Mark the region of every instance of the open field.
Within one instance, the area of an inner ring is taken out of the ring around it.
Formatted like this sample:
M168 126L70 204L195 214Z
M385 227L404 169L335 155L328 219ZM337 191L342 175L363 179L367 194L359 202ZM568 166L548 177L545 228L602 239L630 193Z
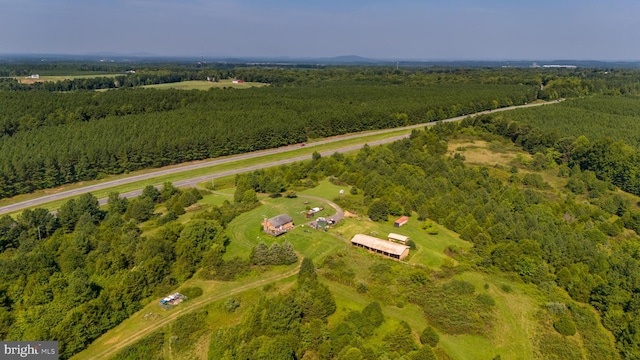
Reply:
M207 90L211 88L222 88L245 89L253 87L259 87L268 86L268 84L256 82L247 82L239 84L233 83L232 80L222 80L218 82L214 82L202 80L194 80L190 81L186 81L174 83L170 83L149 85L142 86L143 88L166 89L191 90Z
M325 207L317 216L332 216L336 211L324 203L299 197L294 199L284 198L271 199L267 198L262 199L262 205L255 209L239 216L228 225L227 234L232 239L225 254L225 260L237 256L248 259L252 248L260 242L264 242L269 246L274 242L281 243L285 241L291 242L297 252L316 261L338 249L351 245L327 233L302 225L314 219L305 219L304 213L306 207ZM284 213L289 215L294 219L295 229L276 238L263 233L261 223L263 219L275 216ZM309 201L308 205L303 203Z
M72 80L88 78L105 77L114 77L120 75L126 75L124 74L120 74L106 73L102 74L90 73L85 74L67 75L54 75L50 76L44 75L40 75L39 79L35 79L22 77L13 77L17 80L22 84L31 84L39 82L54 82L66 80Z

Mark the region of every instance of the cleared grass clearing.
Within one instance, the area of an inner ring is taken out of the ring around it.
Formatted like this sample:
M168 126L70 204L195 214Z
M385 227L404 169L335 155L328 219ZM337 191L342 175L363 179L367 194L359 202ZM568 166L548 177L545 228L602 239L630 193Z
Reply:
M417 244L417 250L410 250L409 256L405 261L412 263L419 263L434 268L438 268L445 262L445 258L451 260L444 252L448 246L455 246L461 249L469 250L473 244L460 239L458 235L433 222L434 226L439 230L437 235L430 235L426 231L421 229L422 222L412 217L407 224L399 228L393 227L393 222L395 218L383 223L374 222L369 220L362 220L351 218L345 218L342 224L330 231L348 240L352 238L355 234L364 234L384 239L387 239L388 233L394 233L407 236Z
M281 243L285 241L291 242L297 252L316 261L334 251L349 246L346 242L342 241L327 233L303 225L312 219L306 219L303 213L306 207L322 206L326 209L319 213L329 215L334 213L332 208L328 208L327 204L299 197L294 199L282 198L274 199L266 198L262 200L262 205L251 211L240 215L227 226L227 234L231 240L224 257L226 259L230 259L236 256L247 259L253 247L263 241L269 246L275 242ZM285 213L293 218L296 228L291 231L276 238L263 233L261 223L265 217L268 218ZM307 205L303 203L307 201L311 202Z
M39 82L54 82L68 80L72 80L89 78L106 77L113 77L122 75L126 74L102 73L97 74L95 73L89 73L85 74L65 75L40 75L39 79L34 79L27 77L14 77L19 83L24 84L31 84Z
M514 161L519 155L524 156L525 159L530 160L531 156L523 151L518 147L510 143L494 142L489 142L481 140L465 140L461 139L458 141L453 140L449 142L448 147L449 152L453 153L457 152L463 154L466 158L465 162L469 164L491 166L500 165L506 167L511 167Z
M556 196L555 191L562 191L568 182L568 178L557 177L558 169L557 167L546 170L535 171L528 169L526 165L533 161L533 157L519 147L509 142L495 141L489 142L481 140L461 140L459 141L451 141L448 145L448 149L451 154L456 153L460 153L466 157L465 162L470 165L484 166L489 167L492 174L498 176L501 180L508 181L509 177L514 175L508 170L515 166L518 170L517 176L521 179L527 174L537 173L553 188L554 192L549 192L549 196Z
M222 88L245 89L253 87L259 87L268 86L269 84L257 82L233 83L232 80L222 80L218 82L213 82L202 80L193 80L191 81L187 81L172 83L158 84L141 86L144 88L165 89L192 90L207 90L213 88Z
M538 292L530 286L523 284L518 284L496 275L489 275L477 273L465 272L456 278L472 283L476 287L476 292L488 294L495 300L495 325L491 332L490 348L492 353L481 356L491 358L499 354L504 359L534 359L534 345L531 340L537 337L539 325L535 315L541 305L536 303L533 297L523 292ZM500 288L505 285L513 289L509 294ZM484 288L485 284L489 285L488 289ZM456 348L460 347L459 343Z

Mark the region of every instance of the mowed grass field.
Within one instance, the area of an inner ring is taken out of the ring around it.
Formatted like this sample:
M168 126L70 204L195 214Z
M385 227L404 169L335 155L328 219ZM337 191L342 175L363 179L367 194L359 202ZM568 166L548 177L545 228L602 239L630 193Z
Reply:
M268 86L268 84L256 82L247 82L239 84L233 83L232 80L222 80L218 82L213 82L201 80L193 80L191 81L187 81L172 83L158 84L141 86L144 88L167 89L190 90L207 90L211 88L224 88L245 89L253 87L259 87Z
M274 242L281 243L285 241L291 242L297 252L306 257L319 261L325 256L338 249L343 249L349 246L348 243L328 233L311 228L305 224L314 219L306 219L304 214L306 207L325 207L317 216L331 216L336 212L325 203L300 197L291 199L287 198L272 199L264 196L261 200L261 206L236 218L228 225L227 233L231 240L224 258L230 259L236 256L248 258L252 250L258 243L263 242L269 246ZM281 214L289 214L293 219L297 228L276 238L263 233L261 224L264 218L274 217Z
M104 77L114 77L120 75L124 75L126 74L103 73L95 74L97 73L86 73L88 74L64 75L40 75L39 79L34 79L27 77L13 77L16 79L22 84L32 84L38 82L54 82L68 80L72 80L89 78Z

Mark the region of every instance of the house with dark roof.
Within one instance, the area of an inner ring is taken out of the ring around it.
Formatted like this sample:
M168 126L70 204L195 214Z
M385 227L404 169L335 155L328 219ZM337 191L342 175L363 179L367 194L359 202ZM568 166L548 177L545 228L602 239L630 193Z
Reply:
M282 214L268 219L263 220L263 228L264 232L271 235L276 236L283 234L290 230L294 228L293 220L288 214Z

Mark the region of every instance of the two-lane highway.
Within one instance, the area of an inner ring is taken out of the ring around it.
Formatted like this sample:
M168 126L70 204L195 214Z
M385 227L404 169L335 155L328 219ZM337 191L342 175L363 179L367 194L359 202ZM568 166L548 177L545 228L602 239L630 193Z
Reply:
M80 195L86 193L144 180L177 173L231 163L243 160L262 157L273 154L284 153L300 149L297 144L278 148L253 152L216 159L203 161L180 166L172 166L147 173L114 180L48 195L6 206L0 207L0 215L38 206L54 201ZM209 180L246 172L309 159L312 155L304 155L281 160L267 162L256 165L225 171L174 182L174 186L183 187L194 186L198 183ZM312 147L350 139L366 137L374 135L419 128L436 125L432 122L402 127L335 137L307 144L306 147ZM459 121L469 116L474 116L516 109L552 104L552 102L542 102L524 105L514 106L476 113L443 120L443 122ZM364 147L364 143L327 151L320 153L324 156L330 155L336 152L348 152ZM406 134L366 143L371 146L393 142L410 136ZM141 195L141 190L135 190L120 195L130 198ZM107 198L100 199L100 204L106 204Z

